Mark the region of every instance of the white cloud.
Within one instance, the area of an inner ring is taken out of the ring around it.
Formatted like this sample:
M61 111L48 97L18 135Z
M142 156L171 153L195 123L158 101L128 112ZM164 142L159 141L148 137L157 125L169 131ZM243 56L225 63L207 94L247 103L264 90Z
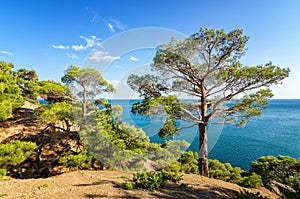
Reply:
M56 49L60 49L64 50L69 49L69 46L57 45L52 45L52 47Z
M79 59L77 55L74 53L69 53L67 52L66 54L69 58L74 59Z
M134 61L139 61L139 59L135 58L137 57L131 56L130 56L129 60Z
M107 25L110 30L114 33L115 31L113 25L110 23L107 24Z
M100 42L100 38L97 38L97 37L93 35L88 37L82 36L79 37L83 39L84 39L86 43L86 45L81 45L83 44L77 45L72 45L72 49L76 51L86 50L86 49L96 46L101 46Z
M109 19L110 22L107 23L108 28L109 28L114 34L116 29L122 30L125 29L124 25L123 25L118 21L112 18Z
M97 12L91 9L87 6L85 6L85 9L88 14L92 16L92 18L91 22L93 23L97 23L99 21L97 20L99 16Z
M1 51L0 52L1 53L5 55L13 55L13 53L12 52L4 51L3 50Z
M101 39L94 35L90 36L87 37L85 36L80 36L81 39L85 40L86 44L84 46L83 44L77 45L73 45L70 47L66 45L52 45L52 47L56 49L67 50L71 49L75 51L80 51L85 50L92 47L99 46L101 47L100 40Z
M89 59L92 60L96 61L97 62L105 61L110 62L108 61L113 61L120 58L119 56L115 56L109 55L109 52L106 52L94 50L91 54Z
M124 25L122 24L118 21L112 18L109 19L113 22L114 22L114 26L121 30L125 29Z
M93 16L92 21L92 23L96 23L97 22L98 14L96 12L92 11Z

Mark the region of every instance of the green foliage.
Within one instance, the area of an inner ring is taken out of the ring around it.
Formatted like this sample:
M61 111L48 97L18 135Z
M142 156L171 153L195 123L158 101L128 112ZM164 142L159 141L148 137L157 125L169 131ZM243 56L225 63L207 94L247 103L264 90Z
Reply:
M163 173L163 177L166 178L167 181L171 181L175 183L179 183L182 179L183 181L183 178L181 174L180 176L178 172L164 171L165 170L161 171Z
M4 167L8 164L14 164L12 165L18 164L22 162L28 158L32 152L36 147L36 144L32 142L26 142L18 140L13 140L6 144L0 144L0 167ZM6 174L6 169L2 169L0 168L0 179L4 177Z
M255 193L255 194L250 192L246 190L245 190L243 191L242 191L236 195L237 196L233 199L269 199L269 197L262 196L260 192Z
M13 74L18 78L17 84L22 90L22 96L28 101L35 103L37 102L37 95L38 97L40 87L39 86L38 75L37 75L35 70L30 70L23 68L19 69Z
M2 100L4 101L0 102L0 111L1 109L0 116L0 121L3 121L7 119L12 113L12 104L11 102L7 100Z
M61 155L59 159L59 163L69 168L83 169L87 169L92 167L92 164L95 159L92 154L91 154L87 151L82 151L81 153L75 154L68 153L66 152Z
M245 187L260 188L262 185L263 187L262 177L259 175L255 173L251 173L251 175L249 176L244 177L241 183L240 184Z
M49 185L48 183L44 183L40 185L42 186L41 187L45 188L50 186Z
M135 188L135 184L132 182L123 182L125 183L121 183L118 185L124 189L131 190L133 190Z
M198 154L194 152L188 151L184 152L183 152L180 157L176 162L174 162L163 169L163 170L168 171L175 172L173 173L178 173L180 172L190 174L190 173L197 174L198 174Z
M198 154L195 152L188 151L183 153L178 161L180 164L181 168L180 170L181 172L189 174L189 173L198 174Z
M22 162L29 157L32 152L36 147L36 144L32 142L25 142L18 140L13 140L6 144L0 144L0 165L9 164L18 164Z
M24 102L24 98L22 95L22 90L18 85L18 77L14 74L13 70L14 66L13 64L4 62L5 61L0 61L0 111L1 109L0 116L0 121L4 121L5 120L11 115L13 110L22 106Z
M209 160L210 173L210 177L212 178L219 179L229 182L236 183L240 183L242 180L242 178L241 174L245 171L238 167L233 168L229 163L222 164L220 161L216 160Z
M5 175L6 177L7 171L6 169L0 169L0 179L2 179Z
M106 106L96 113L97 121L92 125L89 119L90 115L85 118L87 122L82 124L80 134L83 143L88 149L92 149L92 152L98 160L105 163L108 167L112 167L125 170L129 169L141 172L147 170L149 166L156 169L160 169L170 162L174 162L180 156L181 152L180 147L188 145L180 141L170 141L165 143L162 148L160 144L151 143L149 138L144 131L128 124L120 122L114 119L113 112L110 106Z
M176 173L165 171L160 171L156 172L154 171L150 171L152 172L139 173L135 173L133 176L133 180L135 183L135 187L151 190L159 189L160 188L164 187L164 186L168 180L171 181L176 182L176 183L182 180L182 176L180 176Z
M265 156L260 158L258 159L260 160L252 162L251 168L251 172L254 172L262 176L263 182L266 183L272 180L274 180L290 186L293 188L297 189L300 185L300 159L297 159L286 156L278 156L277 158L272 156Z
M150 190L154 190L160 188L162 188L165 184L167 180L166 177L165 179L162 172L157 172L151 171L153 172L139 173L135 173L133 176L133 180L135 183L136 187Z
M48 101L51 105L53 103L67 101L65 102L70 102L75 99L74 98L71 94L70 89L69 87L58 82L56 82L52 80L45 80L39 82L40 89L39 90L39 94L43 99Z
M79 98L83 100L82 101L85 105L87 99L93 99L98 95L105 92L111 92L115 91L115 90L112 85L107 82L102 76L98 70L91 68L80 68L76 66L71 65L65 72L65 75L61 78L62 82L67 84L68 85L76 84L80 86L81 90L77 93Z
M35 115L39 116L41 120L49 125L54 126L57 121L64 121L66 125L67 128L64 130L69 130L70 126L70 122L74 122L74 118L73 113L72 104L68 102L64 101L63 102L59 102L48 104L42 105L35 109Z

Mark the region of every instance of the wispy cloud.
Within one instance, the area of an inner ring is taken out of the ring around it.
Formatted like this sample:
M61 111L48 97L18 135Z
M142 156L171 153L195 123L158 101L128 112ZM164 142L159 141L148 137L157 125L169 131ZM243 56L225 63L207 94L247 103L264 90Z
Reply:
M3 51L0 51L1 54L8 55L15 55L11 52L10 52L2 50Z
M91 9L87 6L85 6L85 9L88 14L92 16L91 22L93 23L97 23L98 21L99 14L95 11Z
M109 52L100 51L94 50L91 54L89 58L91 60L93 60L97 62L105 61L110 62L108 61L113 61L120 58L119 56L113 56L109 54Z
M137 62L138 60L139 62L139 59L133 56L130 56L129 60Z
M53 48L58 49L64 50L69 49L69 46L59 45L52 45Z
M74 53L68 53L67 51L66 55L70 58L74 60L75 59L79 60L77 59L79 59L77 55Z
M114 24L117 28L121 30L125 29L124 25L122 24L118 21L112 18L109 19L113 22L114 22Z
M125 28L123 24L122 24L118 21L112 18L111 19L110 17L109 22L107 22L107 25L110 30L114 33L115 33L116 29L120 30L124 30Z
M113 25L110 23L107 24L107 25L110 30L114 33L115 31Z
M100 42L100 38L97 38L97 37L93 35L93 36L86 37L84 36L80 36L80 38L84 39L86 43L86 45L72 45L72 49L76 51L86 50L86 49L96 46L101 46Z

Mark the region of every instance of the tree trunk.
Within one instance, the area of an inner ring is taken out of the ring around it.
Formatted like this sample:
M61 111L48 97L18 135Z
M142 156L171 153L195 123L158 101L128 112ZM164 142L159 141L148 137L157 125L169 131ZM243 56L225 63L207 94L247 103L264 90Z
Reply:
M86 103L87 98L86 100L87 96L87 92L85 88L84 88L83 92L83 96L82 109L82 118L86 118L85 117L87 113L87 109L86 111L87 107L86 108L87 104L86 106L87 101Z
M207 134L207 125L206 123L204 124L200 124L198 125L199 129L200 138L199 139L199 153L198 166L199 174L206 177L209 177L208 157L208 151Z

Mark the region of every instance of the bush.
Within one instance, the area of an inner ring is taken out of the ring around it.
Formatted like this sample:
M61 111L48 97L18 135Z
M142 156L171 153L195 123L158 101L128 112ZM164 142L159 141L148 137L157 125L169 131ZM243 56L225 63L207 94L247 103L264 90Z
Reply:
M0 179L4 177L5 176L7 172L6 169L4 169L6 164L18 164L22 162L28 158L32 152L36 147L36 144L32 142L26 142L18 140L13 140L6 144L0 144L0 167L4 167L4 168L0 169Z
M241 185L245 187L258 188L262 186L263 186L263 184L261 176L255 173L251 173L251 175L249 176L244 177L241 183Z
M175 183L179 183L183 178L181 174L180 176L177 172L164 171L161 171L163 175L163 179L164 178L169 181L171 181Z
M178 161L179 162L181 167L180 170L181 172L189 174L189 173L198 174L198 154L195 152L188 151L183 153Z
M209 160L209 167L210 177L215 179L219 179L225 181L235 183L241 183L243 178L242 178L241 174L245 172L245 171L238 167L233 168L229 163L222 164L220 161L216 160Z
M1 165L10 164L18 164L22 162L28 158L32 152L36 147L36 144L32 142L26 142L18 140L13 140L6 144L0 144L0 167Z
M135 187L141 188L149 190L153 190L158 189L164 187L165 183L168 181L176 182L176 183L182 180L182 176L179 176L178 173L176 173L165 171L161 171L155 172L157 171L150 171L152 172L138 173L134 174L133 176L133 180L135 184Z
M123 182L125 183L121 183L120 186L121 187L128 190L132 190L136 187L135 186L133 182Z
M162 188L165 184L167 180L164 176L163 173L164 172L158 172L150 171L152 172L138 173L134 174L133 176L133 180L135 183L136 187L150 190L154 190L160 188Z
M5 175L6 177L7 170L5 169L0 169L0 179L2 179Z
M252 162L251 167L251 172L254 172L262 176L263 182L266 183L272 180L278 181L279 182L290 186L295 189L300 186L300 159L297 160L297 159L286 156L278 156L277 158L272 156L265 156L260 158L258 159L260 160Z
M95 159L92 154L91 154L87 151L83 151L77 154L65 153L64 153L60 156L59 161L61 164L69 168L83 169L87 169L92 167L92 164Z
M246 191L242 191L238 194L236 196L234 199L270 199L267 197L262 196L260 192L257 192L256 194L249 192L245 190Z

